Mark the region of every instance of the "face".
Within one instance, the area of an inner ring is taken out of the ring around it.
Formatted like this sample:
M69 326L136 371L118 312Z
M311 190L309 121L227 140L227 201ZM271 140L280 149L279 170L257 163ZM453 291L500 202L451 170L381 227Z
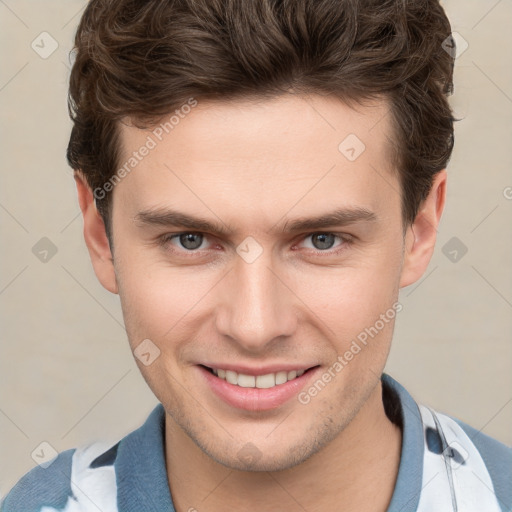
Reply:
M398 177L390 166L387 139L391 134L385 102L352 109L335 99L317 96L305 98L291 95L263 101L200 102L167 133L122 125L122 164L136 152L147 153L113 189L114 277L132 350L143 356L137 362L146 381L165 408L170 421L216 461L233 468L259 470L285 469L304 461L347 428L376 391L391 343L398 290L403 281L404 239ZM139 151L150 139L156 143L147 151Z

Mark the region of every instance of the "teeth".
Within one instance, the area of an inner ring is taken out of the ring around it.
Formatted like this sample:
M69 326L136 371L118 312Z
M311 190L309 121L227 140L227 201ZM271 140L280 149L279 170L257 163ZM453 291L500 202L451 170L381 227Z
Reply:
M275 382L276 385L282 384L287 382L288 378L288 373L285 371L281 371L276 373Z
M303 375L306 370L281 371L264 375L255 376L238 373L230 370L216 369L212 369L213 373L221 379L226 380L228 383L242 387L249 388L254 388L267 389L287 382Z
M262 388L262 389L274 387L276 384L276 378L275 374L272 373L270 374L258 376L256 377L255 382L257 388Z
M255 387L256 381L256 380L255 376L251 376L242 374L238 374L238 380L237 382L238 386L243 387L249 388L250 387Z
M237 383L238 385L238 375L236 372L232 371L226 370L226 374L225 378L228 383L236 385Z

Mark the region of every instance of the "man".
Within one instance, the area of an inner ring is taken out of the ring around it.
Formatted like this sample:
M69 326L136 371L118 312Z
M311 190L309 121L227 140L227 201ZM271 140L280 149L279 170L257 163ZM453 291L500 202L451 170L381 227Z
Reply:
M401 310L398 290L419 280L430 261L445 200L446 168L453 145L453 118L446 97L452 89L453 57L442 48L450 33L449 23L437 1L271 0L90 1L76 35L76 57L70 81L70 108L74 124L67 155L75 174L86 240L96 275L106 289L120 296L129 342L144 378L161 403L142 427L110 447L99 443L61 453L48 468L36 467L17 484L3 503L3 511L226 511L503 511L512 509L512 450L461 422L416 404L404 388L383 372L390 347L395 318Z

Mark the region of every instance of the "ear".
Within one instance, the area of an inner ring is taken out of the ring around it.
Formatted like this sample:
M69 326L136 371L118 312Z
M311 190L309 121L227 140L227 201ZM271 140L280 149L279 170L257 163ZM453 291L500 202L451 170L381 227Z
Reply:
M118 294L118 289L112 255L103 220L97 209L94 196L91 189L81 173L76 171L74 175L77 188L79 203L84 222L84 237L95 273L102 286L114 294Z
M409 285L417 281L424 273L431 259L435 246L437 230L445 204L446 192L446 182L447 178L446 171L442 170L435 177L430 191L428 195L421 205L417 215L414 221L407 229L405 237L405 249L400 282L401 288Z

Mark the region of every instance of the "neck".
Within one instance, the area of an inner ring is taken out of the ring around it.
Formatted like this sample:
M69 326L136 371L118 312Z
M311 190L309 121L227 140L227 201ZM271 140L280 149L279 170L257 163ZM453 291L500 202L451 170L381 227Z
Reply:
M224 512L228 503L233 510L245 512L268 510L305 510L309 512L339 509L341 503L345 512L385 511L392 497L400 460L401 442L401 430L387 418L382 401L382 388L380 382L369 399L349 425L330 443L317 453L299 465L283 471L267 472L255 472L232 470L218 463L207 455L182 431L170 417L166 415L166 461L169 483L176 511L181 512L193 511Z

